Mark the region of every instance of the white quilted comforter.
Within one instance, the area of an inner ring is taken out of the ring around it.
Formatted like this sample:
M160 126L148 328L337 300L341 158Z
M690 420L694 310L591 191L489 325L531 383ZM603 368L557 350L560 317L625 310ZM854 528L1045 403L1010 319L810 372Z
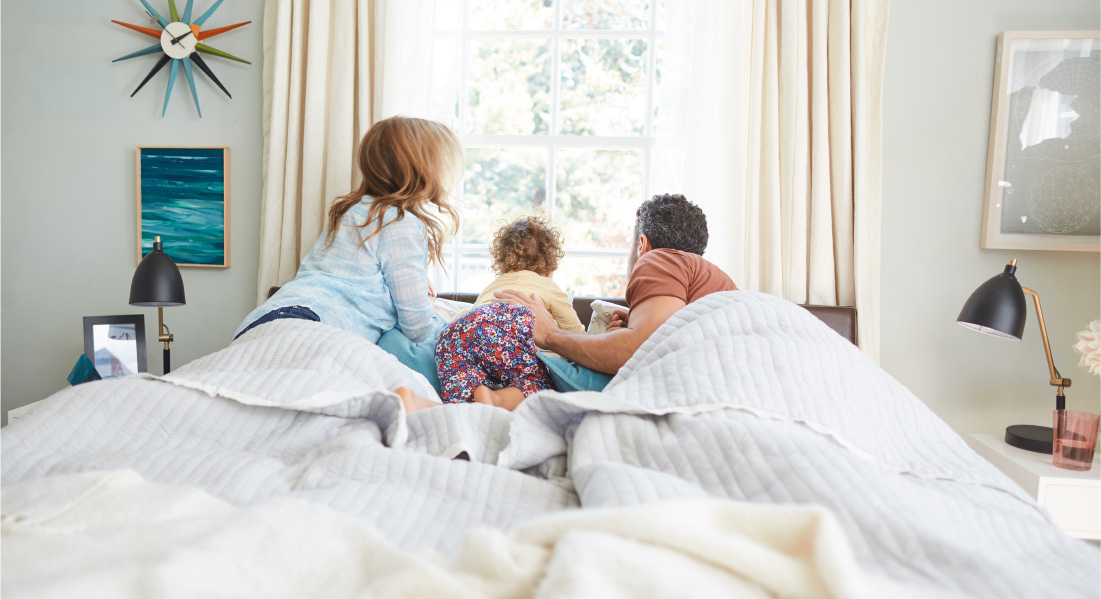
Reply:
M517 530L570 508L623 508L670 505L711 497L760 504L820 506L838 522L857 565L872 577L975 597L1098 597L1101 572L1098 549L1059 533L1021 490L981 458L907 390L807 312L783 300L747 291L710 295L679 312L638 351L603 393L542 393L528 399L514 414L475 404L426 409L406 417L392 389L404 384L432 396L425 380L359 337L315 323L287 319L256 328L226 348L161 378L145 376L86 384L57 393L2 433L5 544L59 495L56 481L95 471L132 471L151 484L189 487L234 510L292 500L369 524L400 551L425 547L462 559L465 536L475 529ZM4 553L5 590L21 563Z

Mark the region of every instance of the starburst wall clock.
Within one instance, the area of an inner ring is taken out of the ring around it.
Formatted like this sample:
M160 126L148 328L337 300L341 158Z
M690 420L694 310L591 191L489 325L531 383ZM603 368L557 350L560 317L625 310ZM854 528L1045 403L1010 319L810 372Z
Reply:
M152 7L147 0L140 0L145 7L149 17L160 25L161 31L115 20L113 22L143 34L159 39L159 43L111 61L117 62L148 55L164 53L131 95L132 98L143 87L171 60L171 65L162 115L166 114L168 104L181 63L187 79L197 112L202 118L192 66L192 62L229 97L233 97L198 53L210 54L246 64L250 62L200 42L250 23L250 21L208 30L200 29L224 0L218 0L200 17L191 22L193 0L187 0L182 18L178 13L175 0L168 0L171 21L165 18Z

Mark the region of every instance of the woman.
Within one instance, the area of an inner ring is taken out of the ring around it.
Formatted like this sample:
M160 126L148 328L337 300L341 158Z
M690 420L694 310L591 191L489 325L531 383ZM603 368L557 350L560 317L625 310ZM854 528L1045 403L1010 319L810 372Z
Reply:
M373 125L360 143L358 158L363 180L359 188L339 198L330 209L326 229L301 264L295 277L242 321L235 338L264 323L283 318L297 318L322 322L360 335L376 343L383 332L396 327L413 342L425 341L432 328L432 292L426 275L429 261L441 263L445 235L457 230L459 215L449 202L449 187L457 180L463 165L462 147L450 129L434 121L394 116Z

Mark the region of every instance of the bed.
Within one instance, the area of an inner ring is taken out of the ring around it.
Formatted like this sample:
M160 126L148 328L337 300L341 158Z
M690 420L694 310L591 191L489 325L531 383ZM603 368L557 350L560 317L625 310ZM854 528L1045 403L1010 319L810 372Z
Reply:
M428 381L359 337L321 324L286 319L255 328L224 349L161 377L142 375L81 385L58 393L2 431L2 589L5 597L145 596L612 597L1098 597L1101 571L1098 549L1059 532L1023 491L975 453L918 399L808 310L772 296L743 291L714 294L683 308L658 330L600 393L541 392L513 412L476 404L432 408L406 415L392 389L403 385L433 397Z

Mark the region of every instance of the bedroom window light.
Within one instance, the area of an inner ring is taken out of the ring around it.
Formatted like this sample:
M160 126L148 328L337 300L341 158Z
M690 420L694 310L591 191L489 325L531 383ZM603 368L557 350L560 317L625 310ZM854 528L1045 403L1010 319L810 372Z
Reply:
M494 279L487 250L499 225L523 215L542 213L563 231L566 254L553 278L565 289L580 295L623 296L626 284L626 256L638 203L654 194L649 182L656 116L665 0L437 0L432 75L432 113L459 134L466 154L466 172L455 194L463 205L464 223L447 251L447 272L436 267L433 277L440 290L477 292Z

